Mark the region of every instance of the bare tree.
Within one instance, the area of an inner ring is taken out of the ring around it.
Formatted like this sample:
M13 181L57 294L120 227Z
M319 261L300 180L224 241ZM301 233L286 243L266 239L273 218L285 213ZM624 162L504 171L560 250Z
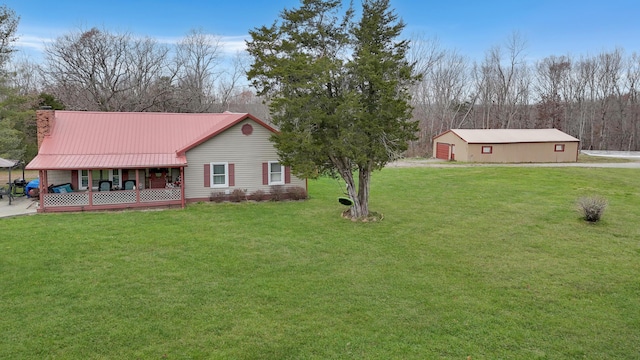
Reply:
M537 105L537 114L535 126L539 128L553 128L565 130L566 126L565 121L566 117L565 110L565 104L570 100L562 97L562 93L566 96L567 92L564 88L568 83L567 79L571 71L571 61L566 57L558 57L552 56L544 59L536 64L537 76L536 88L537 93L540 98Z
M507 42L505 47L495 46L489 50L480 68L481 74L475 78L482 80L478 83L484 87L480 92L484 92L485 107L489 109L483 122L490 128L501 128L522 127L526 126L527 117L522 112L529 101L531 80L527 65L524 59L524 50L527 42L517 33L513 33Z
M169 94L169 90L161 87L155 87L156 80L164 76L170 80L175 77L175 73L172 73L167 66L168 60L169 48L158 45L155 40L148 38L134 40L130 45L129 63L128 90L123 95L123 107L131 110L129 111L147 111L151 109L165 96Z
M443 58L445 51L441 49L441 46L437 38L428 38L423 34L413 34L411 42L412 45L408 54L408 58L409 62L415 64L414 69L416 75L422 76L421 80L413 86L411 90L412 94L413 117L418 123L419 130L417 135L417 139L411 142L408 155L413 156L425 156L431 152L431 140L441 126L436 124L435 118L433 115L435 100L432 89L433 85L429 76L434 66Z
M215 98L215 84L221 74L220 68L219 70L221 46L219 37L205 33L201 30L193 30L176 46L176 56L174 61L177 78L177 87L176 98L179 112L204 112L213 111L214 105L220 100Z
M40 68L38 64L27 58L21 58L10 63L10 71L11 75L10 80L11 87L15 88L19 95L25 95L37 93L43 91L42 83L42 79L40 75Z
M45 49L44 75L46 83L50 91L70 108L75 109L107 111L142 111L151 108L158 95L149 93L155 80L166 73L166 61L168 49L158 45L156 41L148 38L138 39L127 33L117 34L95 28L88 31L80 31L61 36Z
M9 60L11 55L15 50L13 44L17 39L16 33L20 17L16 15L14 11L5 5L0 5L0 68L3 68Z
M627 95L627 109L626 113L628 118L628 126L626 130L629 136L628 143L623 145L622 149L630 151L631 150L635 150L640 148L640 99L638 87L640 86L640 57L637 53L633 53L629 59L628 58L625 80L625 92Z

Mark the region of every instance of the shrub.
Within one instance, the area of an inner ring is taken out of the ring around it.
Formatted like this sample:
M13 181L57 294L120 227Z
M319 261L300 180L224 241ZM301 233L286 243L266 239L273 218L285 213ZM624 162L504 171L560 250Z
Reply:
M241 189L234 189L230 195L230 201L235 202L247 201L246 192L248 191Z
M291 187L287 189L287 194L289 199L294 200L302 200L307 198L307 193L305 189L301 187L297 186L293 187Z
M252 193L249 197L251 200L258 201L263 201L267 199L268 197L266 193L262 190L256 190L256 191Z
M605 198L598 196L594 196L592 197L585 197L578 199L578 209L582 215L585 220L589 222L596 222L600 220L608 204L607 200Z
M283 200L284 196L284 189L282 185L274 185L270 187L270 190L271 200L276 201L278 201Z
M223 193L225 192L212 192L209 198L210 201L218 203L225 201L226 197L227 196Z

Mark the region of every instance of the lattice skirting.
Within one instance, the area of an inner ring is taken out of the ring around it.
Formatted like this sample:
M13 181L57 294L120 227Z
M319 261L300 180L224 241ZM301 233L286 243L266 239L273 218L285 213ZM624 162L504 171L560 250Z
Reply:
M157 202L162 201L181 200L181 188L172 188L170 189L156 189L140 190L140 202L144 203L147 202Z
M93 197L93 204L96 205L127 204L136 202L136 195L135 191L114 191L110 192L96 192L92 193Z
M53 193L45 194L43 198L45 208L50 207L66 207L89 206L89 196L91 193L92 199L92 204L97 206L102 205L136 204L136 190L128 190L124 191L97 192L59 193ZM149 203L181 200L181 188L173 188L171 189L147 189L139 191L140 195L139 203Z
M89 205L89 193L54 193L50 194L44 194L44 207L52 207L75 206L85 206Z

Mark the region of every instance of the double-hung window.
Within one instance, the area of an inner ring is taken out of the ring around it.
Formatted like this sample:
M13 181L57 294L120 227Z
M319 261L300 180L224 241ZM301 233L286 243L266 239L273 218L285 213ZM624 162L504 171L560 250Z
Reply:
M281 164L275 161L268 162L268 168L269 172L268 177L269 180L268 185L281 185L285 184L285 172L284 174L285 168Z
M210 188L218 188L229 187L229 176L228 163L224 162L225 163L210 163Z

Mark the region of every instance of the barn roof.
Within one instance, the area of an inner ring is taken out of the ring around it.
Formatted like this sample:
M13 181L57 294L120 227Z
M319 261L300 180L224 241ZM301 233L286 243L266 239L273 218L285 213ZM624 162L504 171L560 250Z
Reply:
M580 140L557 129L451 129L450 131L454 133L468 143L484 143L488 144L493 143L528 143L551 142L578 142Z
M27 165L26 169L86 169L109 168L164 167L184 166L187 162L185 152L222 132L241 121L248 118L272 131L276 130L249 114L245 113L186 114L182 113L129 113L107 112L55 111L55 118L50 134L44 137L37 156Z

